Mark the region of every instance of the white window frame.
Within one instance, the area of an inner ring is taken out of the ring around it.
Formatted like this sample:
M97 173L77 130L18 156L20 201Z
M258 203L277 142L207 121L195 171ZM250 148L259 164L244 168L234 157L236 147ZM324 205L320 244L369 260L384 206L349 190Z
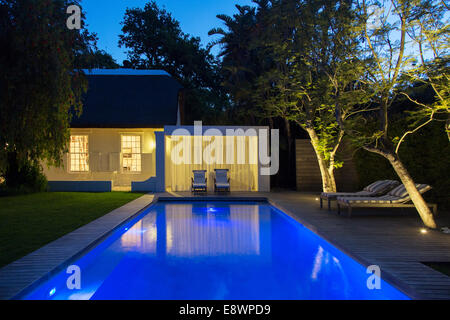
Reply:
M68 168L70 173L89 173L90 171L89 158L89 135L83 134L72 134L74 135L70 135L69 150L69 168ZM72 144L72 138L74 137L84 137L86 140L86 148L85 152L82 152L82 150L76 150L79 152L74 152ZM78 169L81 169L81 161L83 155L86 159L86 163L85 170L73 170L73 163L74 159L73 159L72 155L79 155L78 159L79 163L78 165Z
M142 155L143 139L142 134L130 133L123 133L120 138L121 158L121 172L127 174L138 174L142 173ZM124 153L123 142L123 138L125 137L139 137L139 153ZM124 162L124 156L125 154L129 154L133 155L137 155L139 156L137 160L138 162L137 166L139 170L134 171L132 170L132 166L130 166L130 170L125 170Z

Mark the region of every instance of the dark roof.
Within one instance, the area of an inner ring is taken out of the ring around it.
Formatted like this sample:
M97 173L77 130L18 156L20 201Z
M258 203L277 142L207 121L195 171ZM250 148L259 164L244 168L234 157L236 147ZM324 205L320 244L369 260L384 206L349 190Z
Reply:
M165 125L173 125L177 124L178 106L178 95L182 86L174 79L167 75L108 75L88 74L88 90L84 99L83 112L80 118L74 116L71 123L71 127L76 128L144 128L161 127Z

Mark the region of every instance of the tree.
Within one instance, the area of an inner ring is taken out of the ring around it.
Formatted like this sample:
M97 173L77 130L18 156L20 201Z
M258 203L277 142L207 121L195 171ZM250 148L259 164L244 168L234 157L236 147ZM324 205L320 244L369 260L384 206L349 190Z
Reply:
M185 104L186 110L185 114L192 117L190 120L205 119L209 122L217 122L222 114L227 102L226 98L220 89L220 80L217 62L207 49L201 47L200 38L192 37L182 32L178 22L166 10L158 8L157 3L153 1L146 4L143 9L139 8L127 9L123 23L122 33L120 37L119 46L128 48L128 59L135 68L142 69L156 68L165 70L181 83L185 89Z
M345 132L343 121L357 112L370 95L365 89L364 83L359 80L364 72L364 63L356 58L358 26L353 22L354 15L350 1L280 1L276 0L270 1L256 1L257 11L248 7L238 7L239 13L232 18L219 16L226 24L228 32L216 28L211 33L223 34L219 41L223 46L224 63L231 74L228 86L231 90L233 98L239 102L245 101L254 107L248 108L257 116L271 120L277 118L283 119L290 151L292 147L291 120L295 122L309 135L318 160L324 191L329 192L336 191L334 169L342 165L336 158L336 154Z
M257 24L256 9L255 7L235 5L239 12L232 17L222 14L216 16L224 23L226 30L222 28L214 28L209 31L209 36L218 35L221 37L210 43L210 47L221 45L221 51L219 55L222 59L221 66L222 82L221 84L229 95L232 101L232 117L235 123L242 119L247 124L257 124L259 117L258 111L251 100L251 93L255 88L255 82L258 77L263 71L262 63L258 49L252 47L252 43L258 36L258 30L263 30Z
M334 175L334 169L342 166L342 162L337 161L336 155L345 133L344 121L354 114L361 111L359 107L369 97L360 78L364 72L364 63L355 57L358 44L355 36L359 31L359 26L354 23L354 15L350 1L290 1L273 1L274 16L285 24L278 36L273 37L278 58L277 69L285 75L280 83L282 88L281 93L282 101L272 106L285 118L295 122L308 133L319 164L324 192L336 192L336 183Z
M403 135L392 135L390 124L392 116L390 112L391 106L399 96L408 96L405 87L410 83L411 75L418 80L418 69L411 68L412 61L410 48L414 43L408 35L416 25L421 25L423 35L427 34L428 27L421 23L415 7L420 6L420 12L426 6L435 20L440 15L434 16L437 12L438 6L430 1L412 1L394 0L384 3L362 0L357 2L357 8L364 27L363 37L366 51L364 53L366 57L370 58L373 64L368 66L369 76L367 80L373 93L373 103L376 107L376 111L354 119L352 129L348 130L354 142L366 150L380 155L388 160L404 185L426 227L437 228L433 216L419 192L414 181L399 156L398 151L405 137L423 127L426 123L418 124L416 119L413 124L418 125L415 129L404 128ZM433 116L433 111L424 105L417 103L418 107L424 107L417 115L421 113ZM375 16L376 24L366 23ZM418 37L415 41L420 44L423 37ZM420 50L425 49L419 45ZM432 77L427 79L432 81Z
M409 69L405 70L405 81L408 83L415 83L425 87L429 87L434 91L435 99L430 103L426 104L419 102L417 98L412 97L405 91L399 92L411 102L419 108L410 114L416 121L417 126L412 130L405 132L397 145L397 150L405 138L409 135L417 131L432 121L444 121L447 134L450 141L450 75L449 70L450 59L449 54L450 44L449 40L448 19L444 21L446 13L448 13L448 7L444 1L440 0L423 1L415 0L413 3L412 12L409 22L408 35L417 49L418 61L413 60Z
M86 52L81 54L76 57L75 65L79 68L86 69L116 69L120 67L116 62L111 55L103 50L99 50L95 48Z
M57 0L29 0L25 1L9 0L0 0L0 7L0 82L0 157L1 161L0 170L6 179L5 184L14 189L30 171L39 171L41 167L41 160L53 165L60 165L69 139L69 126L72 110L79 114L82 109L82 94L86 88L86 83L81 71L74 69L73 65L76 55L86 50L95 37L86 31L70 30L66 27L66 9L69 5L69 1Z

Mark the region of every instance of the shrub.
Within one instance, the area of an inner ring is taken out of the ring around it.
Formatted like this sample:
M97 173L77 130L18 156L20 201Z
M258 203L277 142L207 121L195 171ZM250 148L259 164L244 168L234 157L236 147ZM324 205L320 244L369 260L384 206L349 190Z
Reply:
M4 178L4 182L0 186L0 194L5 195L11 195L28 193L41 192L46 191L47 187L47 180L45 176L42 171L42 167L37 163L33 163L27 162L19 166L14 168L10 168L5 171Z

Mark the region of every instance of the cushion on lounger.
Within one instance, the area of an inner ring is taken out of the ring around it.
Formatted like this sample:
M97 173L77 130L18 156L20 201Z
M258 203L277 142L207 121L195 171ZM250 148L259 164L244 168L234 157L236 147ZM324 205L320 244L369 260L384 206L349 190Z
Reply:
M362 190L366 191L373 192L374 188L378 187L377 186L382 184L385 183L386 180L381 180L377 181L369 185Z
M336 199L340 202L350 204L355 203L353 204L362 203L369 203L378 204L376 203L385 204L390 204L388 203L396 204L408 202L410 199L405 187L402 184L394 189L386 195L378 197L339 197ZM422 184L416 184L418 190L421 194L431 189L430 185Z
M380 195L385 193L391 190L398 185L399 185L399 182L394 180L381 180L383 181L378 181L374 183L367 187L366 187L368 190L376 195Z
M408 195L408 193L404 185L403 184L399 186L398 186L388 193L388 195L393 196L400 198L410 197ZM416 184L416 186L419 192L422 194L427 191L431 189L431 186L424 184Z

